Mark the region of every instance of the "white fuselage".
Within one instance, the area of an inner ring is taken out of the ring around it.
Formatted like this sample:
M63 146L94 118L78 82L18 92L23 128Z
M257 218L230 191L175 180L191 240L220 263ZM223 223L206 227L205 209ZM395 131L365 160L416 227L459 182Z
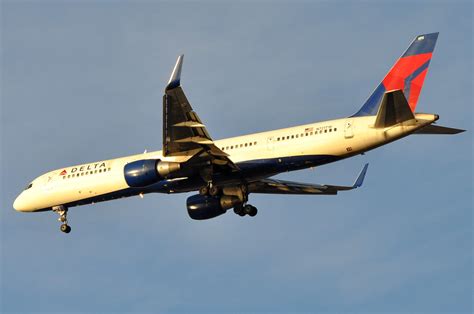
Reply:
M230 159L236 164L257 160L280 160L280 158L314 156L333 156L336 160L356 155L408 135L420 128L436 120L438 116L431 114L417 114L415 119L384 129L373 128L375 116L354 117L315 123L288 128L224 139L215 141L215 145L228 154ZM49 210L54 206L74 203L80 205L116 198L108 196L120 191L129 189L124 177L124 166L128 163L142 159L160 159L164 161L184 162L183 157L163 157L161 150L152 152L57 169L41 175L32 181L29 188L25 189L17 198L14 203L14 208L19 211L29 212ZM125 196L130 196L151 192L145 189L132 189ZM173 193L169 189L162 192ZM307 167L314 166L309 163Z

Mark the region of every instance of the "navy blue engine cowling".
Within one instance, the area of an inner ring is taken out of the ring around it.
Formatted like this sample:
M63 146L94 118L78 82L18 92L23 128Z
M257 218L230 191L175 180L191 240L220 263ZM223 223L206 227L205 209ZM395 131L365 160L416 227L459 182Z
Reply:
M192 219L199 220L211 219L225 213L227 211L221 207L220 198L206 195L205 196L198 194L192 196L187 199L187 210L189 215Z
M129 163L124 166L124 176L127 183L130 187L144 187L165 179L157 172L157 164L160 160L152 159L148 159L146 160L139 160Z

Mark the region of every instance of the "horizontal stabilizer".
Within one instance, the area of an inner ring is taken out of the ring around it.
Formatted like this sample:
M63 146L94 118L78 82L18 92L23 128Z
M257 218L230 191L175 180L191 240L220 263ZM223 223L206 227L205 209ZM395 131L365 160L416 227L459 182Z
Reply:
M456 134L460 133L465 132L465 130L440 126L435 125L431 124L416 131L412 134Z
M384 128L389 127L408 120L414 119L414 116L412 112L405 96L402 90L393 90L385 93L383 97L377 114L376 119L374 126L376 128Z

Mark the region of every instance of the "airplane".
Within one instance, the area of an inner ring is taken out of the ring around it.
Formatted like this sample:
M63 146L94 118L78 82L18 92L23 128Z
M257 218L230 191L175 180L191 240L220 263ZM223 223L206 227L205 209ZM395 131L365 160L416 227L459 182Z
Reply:
M408 48L396 62L359 110L353 115L342 118L218 140L213 140L202 122L191 106L181 86L181 74L183 63L183 55L179 56L164 91L163 100L163 150L55 169L36 178L22 191L13 204L14 209L21 212L34 212L53 211L59 215L60 230L68 234L71 230L67 218L68 209L72 207L151 193L179 193L199 191L186 199L186 205L189 216L196 220L210 219L226 213L230 208L239 216L256 216L257 208L249 204L249 193L275 194L332 195L361 187L368 168L366 164L352 185L344 186L321 184L310 184L279 180L271 177L281 173L319 166L361 154L412 134L455 134L465 131L433 124L440 118L437 114L415 112L416 107L439 33L417 35Z

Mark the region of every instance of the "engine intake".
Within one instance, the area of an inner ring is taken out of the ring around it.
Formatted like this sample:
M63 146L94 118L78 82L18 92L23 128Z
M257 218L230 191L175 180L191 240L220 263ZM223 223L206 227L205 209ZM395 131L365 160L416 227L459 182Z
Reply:
M193 219L197 220L201 220L210 219L218 216L225 213L227 209L234 207L240 203L240 201L237 197L233 196L223 195L225 196L215 196L203 195L198 194L192 196L187 199L187 208L189 216Z
M143 160L139 160L129 163L124 166L124 176L127 183L130 187L144 187L160 181L166 178L170 174L179 170L180 170L180 163L172 162L168 162L162 161L158 159L147 159Z

